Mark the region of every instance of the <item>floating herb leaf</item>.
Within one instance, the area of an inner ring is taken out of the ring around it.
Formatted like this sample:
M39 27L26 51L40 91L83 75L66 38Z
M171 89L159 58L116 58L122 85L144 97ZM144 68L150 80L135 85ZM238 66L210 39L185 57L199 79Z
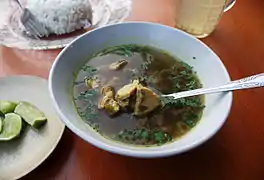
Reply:
M88 65L84 65L82 68L82 70L86 72L86 75L88 78L94 76L97 72L98 70L97 69L92 67Z
M141 133L141 137L144 139L149 139L150 137L150 135L148 131L144 129Z
M97 119L98 117L97 107L94 104L93 99L98 95L98 91L94 89L88 89L87 91L81 92L77 98L79 100L85 101L86 105L86 107L82 110L81 108L77 108L80 114L80 116L89 122L91 120Z
M96 119L98 116L98 114L95 106L89 103L84 110L80 112L81 117L84 118L84 119L89 121L90 120Z
M98 94L97 90L93 89L88 89L90 90L87 90L83 92L81 92L77 98L80 100L89 101L90 101L92 97L93 97Z
M193 128L195 126L196 122L195 120L189 119L184 121L185 123L188 127Z
M172 140L171 136L170 136L166 133L162 131L157 131L159 132L155 132L154 135L155 141L159 144L163 144L167 142Z
M197 113L191 112L186 112L184 115L184 120L183 120L186 125L190 128L193 128L196 124L199 118L199 115Z
M89 123L89 124L94 130L98 132L100 127L98 123Z
M186 69L191 70L194 68L188 64L184 62L181 62L181 65L186 68Z
M149 67L153 61L154 59L153 55L148 53L149 52L142 52L141 55L142 56L144 60L142 64L141 65L141 70L144 71L148 70L149 68Z
M81 69L81 70L86 72L86 75L84 79L80 81L76 81L75 80L74 85L80 85L84 83L86 83L84 82L88 79L94 79L94 75L96 74L98 70L90 66L86 65L84 65Z
M94 68L88 65L84 65L82 68L82 70L88 72L92 74L97 72L97 69Z
M190 80L186 85L187 88L191 90L199 88L198 82L194 79L195 80Z
M74 85L79 85L84 83L86 81L83 80L81 81L76 81L75 80Z

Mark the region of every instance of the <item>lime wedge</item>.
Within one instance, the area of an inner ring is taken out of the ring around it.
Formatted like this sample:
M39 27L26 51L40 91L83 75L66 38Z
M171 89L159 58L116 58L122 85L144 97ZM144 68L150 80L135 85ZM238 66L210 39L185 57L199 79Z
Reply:
M5 119L2 122L2 132L0 134L0 141L7 141L11 140L20 135L20 133L22 129L22 120L20 116L16 114L12 113L9 113L5 115Z
M5 114L8 113L13 112L15 109L17 104L13 102L9 101L0 101L0 111Z
M16 106L15 111L15 113L19 115L31 126L36 129L39 129L42 125L46 123L47 119L44 114L38 108L31 104L27 102L21 102Z

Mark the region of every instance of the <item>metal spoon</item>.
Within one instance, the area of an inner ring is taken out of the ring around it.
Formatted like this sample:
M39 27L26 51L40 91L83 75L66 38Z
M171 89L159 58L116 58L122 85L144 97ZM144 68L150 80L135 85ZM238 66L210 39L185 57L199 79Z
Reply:
M23 12L20 18L20 20L23 25L29 34L30 35L35 38L38 39L43 36L48 34L48 30L43 26L31 12L30 10L24 7L23 6L19 0L14 0L19 6L19 7L22 11Z
M233 81L224 85L211 88L203 88L187 91L176 93L164 95L161 96L165 97L172 97L175 99L183 98L188 97L200 95L213 93L217 93L231 91L243 89L255 88L264 86L264 73L260 73L262 74L259 74L244 78L239 80Z

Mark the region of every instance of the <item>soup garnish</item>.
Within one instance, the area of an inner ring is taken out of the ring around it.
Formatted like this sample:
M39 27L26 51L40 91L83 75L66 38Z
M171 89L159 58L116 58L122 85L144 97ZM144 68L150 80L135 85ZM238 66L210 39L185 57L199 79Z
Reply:
M175 100L169 97L161 97L162 94L166 94L201 88L202 85L192 67L163 51L153 47L130 44L120 46L110 47L94 55L81 69L78 73L73 88L74 101L78 112L83 119L94 129L104 137L123 143L134 145L142 145L146 146L157 145L161 145L176 140L190 131L198 122L202 114L204 107L204 96L198 96L179 99Z

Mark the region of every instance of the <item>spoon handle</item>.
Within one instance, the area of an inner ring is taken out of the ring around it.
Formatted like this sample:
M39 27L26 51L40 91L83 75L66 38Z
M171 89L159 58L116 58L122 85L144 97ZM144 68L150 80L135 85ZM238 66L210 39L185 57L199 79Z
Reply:
M165 97L174 97L174 99L188 97L205 94L215 93L231 91L243 89L255 88L264 86L264 73L260 73L262 74L259 74L248 77L234 81L231 81L231 82L221 86L210 88L202 88L194 90L187 91L176 93L165 95L162 96Z

